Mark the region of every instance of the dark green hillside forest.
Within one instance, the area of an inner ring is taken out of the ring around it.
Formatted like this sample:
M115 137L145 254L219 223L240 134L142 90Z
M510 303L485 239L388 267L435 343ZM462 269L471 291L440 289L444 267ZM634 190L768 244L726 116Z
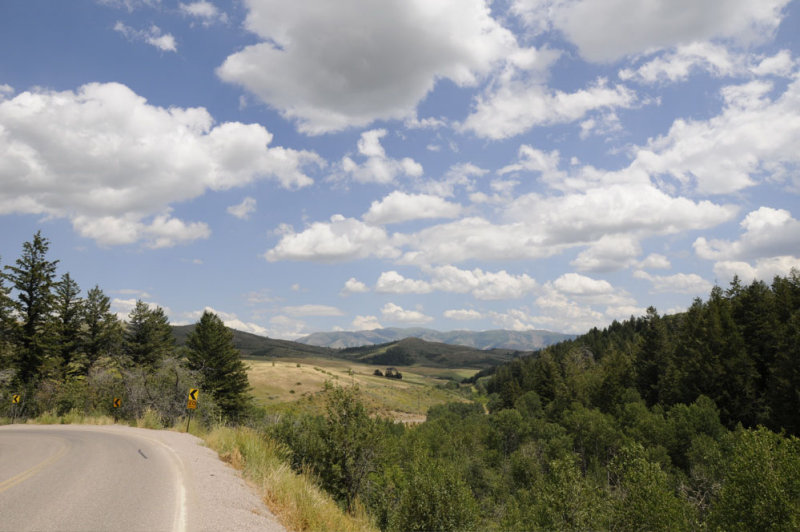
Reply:
M485 398L488 412L477 402L432 407L424 424L408 427L370 418L357 401L357 390L336 390L330 398L328 416L285 417L267 430L290 446L294 467L310 469L320 476L321 483L349 508L359 500L386 530L703 530L800 530L800 377L800 274L795 270L787 277L743 286L737 278L726 291L715 287L706 302L697 299L685 313L662 317L652 307L645 316L609 326L490 370L493 375L471 379L476 394Z
M49 241L37 233L15 262L3 266L0 287L0 416L34 416L49 412L113 413L127 421L148 416L169 427L184 416L187 388L202 388L198 417L204 423L249 425L266 448L277 440L283 457L295 470L311 476L348 512L368 515L380 530L800 530L800 293L800 273L745 285L736 279L727 289L714 288L706 301L697 299L685 313L663 317L655 311L544 349L480 373L460 386L465 401L430 408L426 422L408 426L378 417L366 407L357 387L325 386L325 413L286 409L275 412L253 406L247 397L247 378L231 333L218 318L208 312L188 335L185 347L177 348L165 313L140 301L122 324L110 310L109 298L96 286L82 296L77 282L65 273L57 277L58 261L47 258ZM113 412L110 398L122 397L122 408ZM11 406L11 393L23 396L21 405Z

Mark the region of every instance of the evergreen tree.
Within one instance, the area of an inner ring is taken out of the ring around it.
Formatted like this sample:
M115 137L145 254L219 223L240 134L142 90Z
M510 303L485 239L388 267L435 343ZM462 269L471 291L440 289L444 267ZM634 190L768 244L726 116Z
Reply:
M47 327L53 306L53 288L57 261L48 261L46 257L50 242L38 231L31 242L24 243L22 256L16 260L16 266L6 266L4 276L18 293L14 306L20 318L19 341L20 346L17 358L17 364L20 379L26 383L30 382L38 375L40 367L47 356L51 355L53 349L51 332Z
M83 314L82 310L83 302L79 297L80 291L79 285L71 277L69 273L65 273L55 287L54 299L56 344L64 366L67 368L81 348L80 341Z
M247 393L249 385L245 366L240 357L240 352L233 346L233 334L216 314L206 310L187 340L188 351L187 356L189 368L199 372L202 380L201 388L212 396L227 418L241 414L247 406L249 399Z
M6 369L12 365L13 341L16 335L16 320L14 316L14 312L13 303L10 297L10 289L4 285L4 277L0 274L0 370Z
M87 355L89 364L94 363L100 356L115 354L121 350L122 339L123 335L121 325L116 315L110 312L110 300L99 287L95 286L88 293L83 308L83 319L85 326L83 341L83 350Z
M137 300L135 307L129 314L129 320L124 338L124 348L125 352L135 364L154 368L167 356L173 351L175 342L168 319L161 307L151 308L141 300Z

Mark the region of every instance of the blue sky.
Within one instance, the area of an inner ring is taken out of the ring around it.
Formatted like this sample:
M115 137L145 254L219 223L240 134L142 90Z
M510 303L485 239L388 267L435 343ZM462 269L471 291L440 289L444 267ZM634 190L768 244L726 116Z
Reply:
M440 329L543 329L577 333L643 312L651 304L663 313L679 311L733 277L768 280L800 266L800 5L789 0L652 0L358 0L287 2L279 0L74 0L10 0L0 8L0 162L0 265L10 264L37 229L51 240L51 255L86 291L97 283L113 300L114 310L124 317L138 298L166 309L172 323L192 323L208 307L238 329L290 340L314 331L371 329L382 326L424 326Z

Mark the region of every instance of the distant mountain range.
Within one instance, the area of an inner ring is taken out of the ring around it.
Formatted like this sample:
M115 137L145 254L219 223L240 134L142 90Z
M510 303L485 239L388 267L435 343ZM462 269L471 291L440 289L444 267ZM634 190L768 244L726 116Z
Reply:
M575 335L571 335L542 330L518 331L501 330L477 331L458 330L445 332L424 328L386 328L365 331L349 332L328 332L316 333L300 338L297 342L310 345L339 349L392 342L408 338L418 338L428 341L471 347L477 349L508 349L526 351L536 350L561 341L575 338Z
M246 357L293 358L325 357L341 359L383 366L401 366L418 365L454 368L462 367L487 368L501 364L545 346L575 337L570 335L541 331L518 332L501 330L480 332L462 331L441 332L429 329L417 328L399 329L395 328L351 333L317 333L304 338L308 343L273 339L232 329L234 346ZM177 345L184 345L195 325L172 326ZM320 341L329 341L332 346L312 345L315 337ZM335 335L335 338L324 339L325 335ZM354 345L343 346L347 341Z

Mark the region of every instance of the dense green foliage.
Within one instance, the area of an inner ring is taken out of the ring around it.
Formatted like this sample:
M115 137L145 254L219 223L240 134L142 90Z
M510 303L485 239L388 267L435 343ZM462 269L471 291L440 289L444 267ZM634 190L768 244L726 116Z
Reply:
M193 366L176 346L168 319L163 309L138 301L123 324L111 310L109 298L96 285L82 299L79 284L66 272L56 281L57 261L48 260L49 241L37 231L31 242L24 243L21 256L13 266L6 265L0 278L0 415L8 414L13 407L15 416L34 416L51 411L60 415L74 410L84 414L109 414L126 419L138 419L146 413L169 425L186 414L186 399L189 388L207 385L214 389L199 402L199 416L209 419L235 412L239 417L251 408L246 391L248 386L246 373L237 351L230 349L214 350L216 358L205 359L202 370ZM229 333L217 316L204 316L223 328L216 333L227 339ZM23 398L19 405L11 406L10 394L20 394ZM114 397L121 399L121 407L113 409Z
M645 316L597 330L497 368L492 377L482 376L470 383L487 394L489 413L478 403L451 404L430 409L426 423L411 427L371 419L357 405L358 389L331 390L327 416L287 416L266 429L290 447L295 467L318 474L324 487L348 509L360 501L384 530L587 530L715 530L798 529L800 518L800 442L796 437L800 412L796 404L799 370L800 277L796 271L786 278L776 278L770 287L759 281L745 287L735 280L727 292L715 287L706 303L697 299L685 314L661 316L652 308ZM367 478L354 484L331 472L344 441L349 449L361 449L360 470ZM343 420L359 421L348 433Z

